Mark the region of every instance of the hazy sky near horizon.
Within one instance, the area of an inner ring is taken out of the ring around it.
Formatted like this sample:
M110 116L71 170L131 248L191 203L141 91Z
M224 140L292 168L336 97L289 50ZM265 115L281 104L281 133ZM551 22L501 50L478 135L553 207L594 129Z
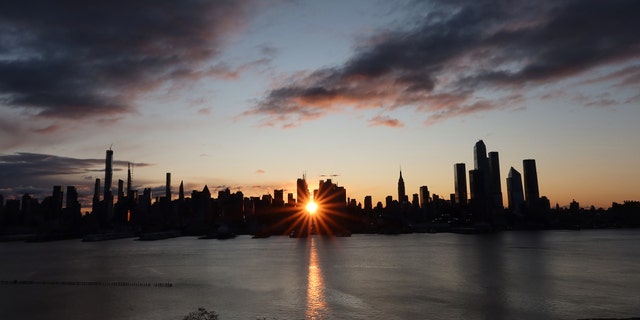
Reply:
M374 203L397 193L398 172L401 167L408 194L416 193L421 185L446 198L453 192L453 164L463 162L473 170L473 145L480 139L500 156L502 187L506 205L505 179L511 166L522 173L522 159L536 158L541 195L562 206L574 199L583 205L610 206L612 201L640 200L640 124L640 1L449 1L385 0L319 1L285 0L261 1L111 1L96 3L27 0L0 4L0 193L7 199L28 192L42 200L57 185L76 185L84 196L92 194L94 178L103 178L105 150L113 146L115 164L114 189L118 179L126 179L126 162L135 162L134 186L162 189L166 172L171 172L175 193L182 179L188 191L203 188L241 190L247 196L256 196L282 189L295 193L295 180L305 172L311 189L328 177L347 189L347 196L362 201L365 195L372 195Z

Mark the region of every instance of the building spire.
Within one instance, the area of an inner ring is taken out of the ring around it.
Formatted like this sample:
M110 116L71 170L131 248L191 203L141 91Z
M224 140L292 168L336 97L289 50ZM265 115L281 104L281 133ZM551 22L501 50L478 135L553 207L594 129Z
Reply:
M184 189L183 182L182 179L179 187L179 201L183 202L184 200Z
M408 202L408 199L406 195L405 188L405 184L402 175L401 167L400 169L400 173L398 181L398 200L400 203L407 202Z

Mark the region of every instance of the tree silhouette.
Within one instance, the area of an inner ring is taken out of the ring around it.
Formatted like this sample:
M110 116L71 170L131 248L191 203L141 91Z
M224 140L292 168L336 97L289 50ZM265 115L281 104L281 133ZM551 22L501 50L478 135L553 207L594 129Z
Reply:
M199 307L197 311L193 311L183 318L183 320L218 320L218 314L214 311L209 311L202 307Z

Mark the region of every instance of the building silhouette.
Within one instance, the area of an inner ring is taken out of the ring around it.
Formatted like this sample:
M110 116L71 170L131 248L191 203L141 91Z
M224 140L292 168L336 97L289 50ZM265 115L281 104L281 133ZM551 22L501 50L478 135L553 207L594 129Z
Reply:
M521 174L515 169L511 167L506 180L507 192L508 203L508 207L511 212L515 214L522 214L522 211L524 203L524 196L522 182Z
M369 212L373 210L372 197L373 196L368 195L364 197L364 208L365 212Z
M494 211L503 209L503 204L501 188L501 180L499 160L499 156L498 152L494 151L488 153L489 165L489 185L490 189L489 191L492 203L491 204Z
M54 186L50 204L50 208L48 211L49 217L48 215L47 220L52 220L61 218L62 210L63 206L64 194L62 190L62 186Z
M130 193L132 192L132 178L131 163L128 163L127 166L127 197L130 198L132 197Z
M470 200L473 212L477 215L481 215L485 213L486 209L486 204L485 206L486 199L484 186L484 176L480 170L475 169L469 171Z
M295 206L295 201L294 194L290 192L288 193L287 194L287 205L291 206Z
M454 177L455 199L455 203L459 205L466 206L468 199L467 190L466 167L465 163L456 163L454 166Z
M429 186L420 186L419 191L419 203L421 208L426 208L429 202L430 198L430 193L428 187Z
M302 178L298 178L297 181L296 186L297 184L296 194L297 204L303 206L310 200L310 193L307 182L306 181L306 173L305 175L304 173Z
M524 159L523 162L524 184L525 199L527 208L530 212L536 212L538 209L538 201L540 197L539 193L538 184L538 179L537 174L536 163L534 159Z
M347 199L345 188L333 183L331 179L325 180L320 180L318 189L314 191L314 200L322 204L323 207L331 208L337 210L345 209Z
M487 157L486 147L483 140L479 140L474 146L474 169L480 171L483 175L488 176L490 170L489 165L489 161ZM488 186L489 180L485 179L485 182ZM486 187L485 190L489 190Z
M454 192L444 197L430 193L426 185L421 186L418 193L413 193L409 204L401 169L398 174L398 201L390 195L374 207L372 196L366 195L362 206L354 198L347 198L346 189L328 179L320 182L313 194L319 205L318 215L308 215L302 206L311 199L305 175L297 180L297 199L289 192L285 201L283 188L261 197L246 197L239 191L232 193L229 189L217 190L217 198L213 198L207 186L201 191L192 190L191 197L185 194L184 184L181 180L177 199L171 200L171 174L167 172L164 192L158 187L161 196L153 197L151 189L146 187L140 197L133 188L132 165L128 164L126 185L120 178L117 184L117 204L112 190L113 168L113 150L107 149L105 163L104 190L101 190L101 179L95 179L92 203L92 213L82 217L78 191L75 186L67 186L65 194L61 185L53 186L53 192L41 202L30 194L24 194L21 199L6 199L0 194L0 226L38 232L65 233L76 235L96 232L106 234L121 233L138 234L174 231L187 235L209 235L224 226L236 233L289 234L296 223L305 219L318 222L305 225L309 232L325 232L344 235L353 232L389 233L447 231L458 232L484 232L505 229L531 228L640 226L640 202L615 203L609 211L591 208L589 214L574 201L568 210L557 205L552 211L548 198L539 195L536 162L532 159L523 159L523 175L511 166L506 179L508 214L503 215L499 157L498 152L489 152L487 157L485 144L481 139L474 147L474 169L468 171L464 163L454 163Z
M275 189L274 191L273 200L273 204L274 206L283 207L285 203L284 198L284 190L282 189Z
M171 201L172 194L171 193L171 173L167 172L166 174L165 193L165 198L169 201Z
M474 156L474 169L469 171L469 184L471 207L470 205L471 219L476 222L485 221L488 219L490 212L489 199L490 182L489 175L490 171L489 162L486 152L486 147L483 140L479 140L474 146L473 152Z
M113 167L112 169L113 154L113 150L110 149L106 151L105 168L104 194L103 197L103 208L99 211L101 212L99 221L101 226L107 226L110 222L113 217L113 204L112 183Z
M487 157L486 147L483 140L479 140L474 146L474 170L470 171L469 183L471 196L473 203L471 209L474 220L479 221L490 222L496 219L503 210L503 202L502 198L500 173L499 156L498 152L489 152Z
M401 169L399 173L398 186L398 200L400 204L404 204L408 203L408 197L406 194L405 188L405 184L402 176L402 172Z

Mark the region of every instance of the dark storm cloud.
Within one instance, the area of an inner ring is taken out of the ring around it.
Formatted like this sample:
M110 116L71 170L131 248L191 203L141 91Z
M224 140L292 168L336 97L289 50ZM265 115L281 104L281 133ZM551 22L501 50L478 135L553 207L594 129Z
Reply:
M139 94L169 80L176 81L219 73L218 70L202 71L202 63L217 54L224 36L241 25L248 7L248 1L183 1L157 0L137 1L119 0L90 2L69 0L62 1L26 0L22 1L3 1L0 5L0 103L8 106L28 108L40 116L64 118L83 118L98 115L120 114L133 111L133 99Z
M613 1L579 0L533 2L523 1L441 1L420 2L419 8L426 13L414 26L400 31L387 31L375 36L367 43L361 45L343 66L314 71L270 91L245 115L267 115L267 124L297 122L317 118L347 105L357 108L412 107L428 116L425 123L430 124L447 118L505 108L503 101L513 101L518 89L565 79L595 67L627 61L640 55L640 1ZM488 90L505 95L497 100L482 100L479 90Z

